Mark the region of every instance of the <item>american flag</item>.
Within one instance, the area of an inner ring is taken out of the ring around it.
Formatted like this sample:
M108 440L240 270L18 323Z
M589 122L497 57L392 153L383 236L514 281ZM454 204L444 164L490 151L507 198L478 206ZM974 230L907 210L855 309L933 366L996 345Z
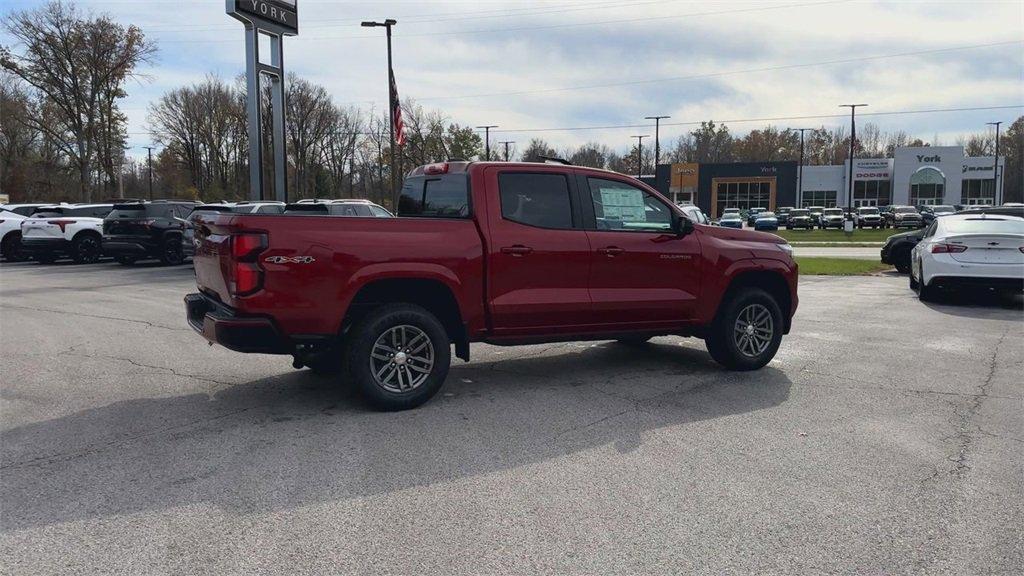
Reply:
M402 111L396 83L393 70L390 75L391 89L393 96L393 100L391 103L391 113L394 126L396 142L398 146L404 146L406 142L406 138L404 132L404 124L402 118Z

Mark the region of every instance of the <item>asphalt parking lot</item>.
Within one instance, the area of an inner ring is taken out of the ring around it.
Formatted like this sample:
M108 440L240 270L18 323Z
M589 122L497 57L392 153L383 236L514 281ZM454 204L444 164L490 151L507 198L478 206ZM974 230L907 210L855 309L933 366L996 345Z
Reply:
M663 337L636 349L609 343L575 343L515 348L474 346L472 363L456 363L442 394L418 410L387 414L370 411L344 386L290 366L289 358L242 355L207 345L186 326L181 297L193 287L192 269L101 265L0 265L0 325L3 334L0 442L0 565L3 573L244 574L275 572L294 574L627 574L672 573L1018 574L1024 564L1024 381L1024 316L1019 303L918 302L903 276L801 279L801 308L776 360L757 373L726 373L713 364L699 340Z

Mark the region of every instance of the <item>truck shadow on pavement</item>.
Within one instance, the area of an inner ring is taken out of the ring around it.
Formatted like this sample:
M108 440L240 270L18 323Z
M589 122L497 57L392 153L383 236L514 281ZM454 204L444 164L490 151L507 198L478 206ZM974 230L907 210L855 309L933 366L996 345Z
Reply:
M543 347L491 349L489 360L453 366L447 384L433 401L413 411L383 414L369 410L348 387L301 370L238 385L218 385L215 393L128 400L42 422L23 425L0 433L2 532L195 506L209 506L232 515L256 514L452 482L599 449L603 466L615 466L617 455L639 449L657 430L776 407L789 398L791 382L784 372L770 366L754 373L727 372L714 365L702 348L673 339L634 348L615 344L568 343ZM678 447L695 461L714 457L698 444Z

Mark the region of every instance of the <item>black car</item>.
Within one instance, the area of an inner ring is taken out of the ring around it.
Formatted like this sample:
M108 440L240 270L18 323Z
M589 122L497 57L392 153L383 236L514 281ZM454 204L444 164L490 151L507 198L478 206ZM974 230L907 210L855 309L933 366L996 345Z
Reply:
M781 207L776 211L776 215L778 222L779 226L785 226L788 220L789 211L793 210L793 207Z
M892 226L893 222L893 206L890 205L878 206L878 208L882 223L882 228L887 228Z
M857 228L869 228L876 229L882 227L882 218L877 208L870 206L861 206L856 209L855 216L856 224Z
M893 265L899 273L909 273L911 265L911 251L922 239L926 230L925 228L918 229L893 235L888 238L886 243L881 250L881 262L887 264Z
M753 227L756 220L759 214L766 211L768 209L761 207L757 207L753 208L750 208L746 217L748 227Z
M936 217L944 215L957 213L955 207L950 205L937 205L933 206L924 206L920 212L922 219L922 225L926 227L934 221Z
M108 216L104 219L102 244L104 253L113 257L118 262L125 265L130 265L141 259L154 258L167 265L181 264L184 260L181 242L184 228L184 221L198 204L194 202L182 201L155 201L143 203L116 204Z

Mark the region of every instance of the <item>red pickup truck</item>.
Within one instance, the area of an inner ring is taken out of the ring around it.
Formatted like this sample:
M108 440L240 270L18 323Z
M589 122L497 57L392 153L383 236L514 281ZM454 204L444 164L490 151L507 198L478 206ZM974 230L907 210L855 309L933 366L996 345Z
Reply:
M293 355L295 365L325 372L345 370L369 402L383 409L406 409L422 404L439 391L449 371L452 344L456 356L468 362L471 341L503 345L580 340L616 340L637 344L659 334L703 337L712 357L728 369L753 370L772 360L797 308L797 266L786 241L776 235L695 224L656 191L630 177L606 171L558 164L475 162L449 162L420 167L409 173L401 191L397 218L342 218L307 212L280 215L218 214L197 218L194 265L199 292L185 297L188 323L210 341L240 352Z

